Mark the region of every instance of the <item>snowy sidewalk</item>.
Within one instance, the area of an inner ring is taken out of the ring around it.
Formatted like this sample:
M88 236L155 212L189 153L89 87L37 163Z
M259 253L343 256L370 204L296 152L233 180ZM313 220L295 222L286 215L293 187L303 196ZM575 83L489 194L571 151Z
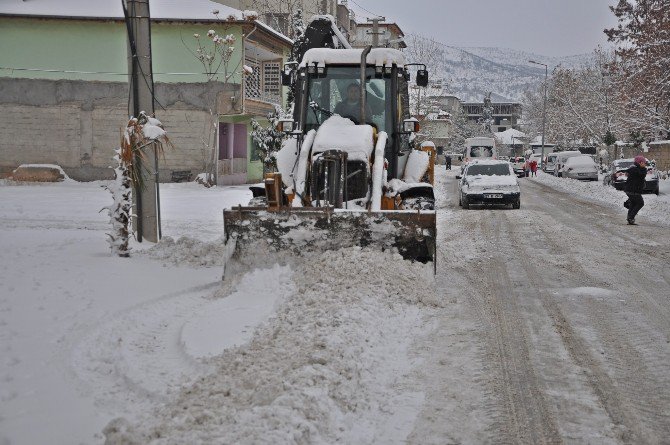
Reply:
M561 191L572 194L581 199L597 202L611 208L623 208L623 202L627 199L625 193L617 190L613 187L603 185L601 181L588 182L565 178L561 178L539 171L536 178L521 178L520 182L522 186L525 180L537 182ZM639 216L664 225L669 225L670 205L670 180L661 180L659 185L660 195L648 194L643 195L645 205L640 212Z

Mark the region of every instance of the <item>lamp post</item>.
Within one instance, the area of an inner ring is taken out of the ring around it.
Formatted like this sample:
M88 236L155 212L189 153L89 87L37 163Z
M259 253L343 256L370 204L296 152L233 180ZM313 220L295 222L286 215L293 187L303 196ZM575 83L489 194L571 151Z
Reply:
M543 108L542 133L542 138L541 142L542 146L541 151L542 155L540 165L542 169L544 167L545 151L545 136L546 114L547 90L548 64L546 64L531 60L527 61L532 64L540 65L545 67L544 93Z

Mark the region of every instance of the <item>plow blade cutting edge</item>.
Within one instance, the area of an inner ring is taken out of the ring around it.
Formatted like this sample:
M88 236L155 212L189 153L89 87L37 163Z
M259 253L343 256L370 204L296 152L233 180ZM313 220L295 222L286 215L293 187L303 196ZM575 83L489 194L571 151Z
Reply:
M304 253L331 250L355 246L377 248L381 250L396 249L404 259L426 263L436 261L436 216L434 211L382 211L376 212L341 210L334 210L330 208L298 208L270 210L266 207L239 207L224 211L224 228L226 245L230 248L229 254L233 262L248 266L261 265L273 255L288 258Z

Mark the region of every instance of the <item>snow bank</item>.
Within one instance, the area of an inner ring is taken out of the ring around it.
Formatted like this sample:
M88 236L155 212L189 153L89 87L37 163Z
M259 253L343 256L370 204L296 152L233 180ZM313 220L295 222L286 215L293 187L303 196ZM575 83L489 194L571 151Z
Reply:
M564 178L559 178L539 171L537 177L525 179L544 184L558 190L564 191L575 195L583 199L595 201L612 208L620 208L624 210L623 203L627 198L624 192L616 190L613 186L604 186L601 182L585 182L574 179ZM670 224L668 217L670 213L670 201L666 194L669 188L661 180L661 195L647 194L643 195L645 206L639 211L639 216L643 217L666 226Z
M252 338L254 327L265 321L288 296L296 291L292 279L292 273L289 267L276 265L272 268L264 270L257 269L245 275L232 294L214 301L210 304L202 307L198 313L192 315L181 331L180 340L187 354L196 359L209 358L222 354L228 348L245 344Z
M202 266L224 266L226 249L223 239L209 242L204 242L194 238L186 236L180 238L175 241L172 237L164 236L161 241L145 251L139 252L139 254L148 256L155 259L162 260L167 263L177 265Z
M155 411L136 418L116 418L103 430L109 444L132 443L374 443L387 427L396 410L403 412L395 427L403 423L408 434L421 406L394 406L394 401L407 394L398 384L412 368L407 353L411 340L428 331L423 317L434 310L436 292L431 267L401 260L398 254L351 248L311 255L293 273L294 291L280 306L274 316L257 330L250 343L227 351L215 360L216 370L183 390L175 401Z

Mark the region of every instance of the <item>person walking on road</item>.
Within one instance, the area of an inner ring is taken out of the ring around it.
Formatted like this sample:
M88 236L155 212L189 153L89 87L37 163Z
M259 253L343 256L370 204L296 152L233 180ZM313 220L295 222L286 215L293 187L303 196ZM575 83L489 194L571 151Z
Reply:
M450 155L446 155L445 163L446 165L446 170L451 170L451 168L452 160Z
M642 197L642 192L644 188L645 180L647 172L646 165L646 157L639 155L634 158L634 164L626 170L627 176L627 180L625 184L624 190L628 197L628 200L624 203L624 207L628 208L627 221L629 225L636 225L635 218L640 209L644 206L644 201Z
M523 166L525 174L525 177L529 177L530 171L530 164L529 160L526 160Z
M535 161L534 159L530 161L530 164L531 176L537 176L537 169L538 165L536 159Z

